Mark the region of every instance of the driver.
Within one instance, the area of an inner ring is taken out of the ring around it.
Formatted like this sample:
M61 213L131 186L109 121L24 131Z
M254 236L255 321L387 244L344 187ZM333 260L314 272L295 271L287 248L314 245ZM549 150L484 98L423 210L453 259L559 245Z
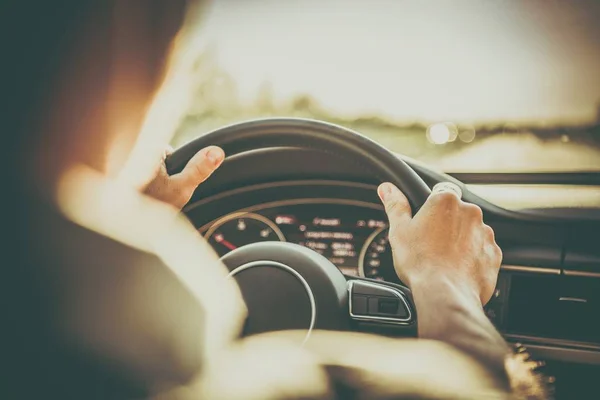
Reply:
M17 0L9 5L20 68L12 74L15 96L7 107L12 118L6 122L16 139L14 169L19 171L14 219L16 230L10 256L15 264L3 279L7 309L4 363L12 369L2 387L4 398L202 398L215 399L370 398L502 398L545 395L545 388L524 358L515 355L482 311L493 294L502 257L492 229L483 222L481 208L464 202L451 185L438 186L415 216L404 194L391 183L382 183L377 190L388 216L396 273L412 290L418 315L419 339L396 340L340 332L316 332L303 349L295 345L298 332L277 332L237 340L245 311L238 288L224 278L226 271L204 240L177 211L187 203L195 189L215 171L226 157L223 150L213 145L198 152L180 173L169 177L164 166L166 135L176 127L186 102L181 100L189 61L180 51L192 43L194 22L200 15L195 3L178 0L145 2L116 0L99 2L40 2L33 11Z

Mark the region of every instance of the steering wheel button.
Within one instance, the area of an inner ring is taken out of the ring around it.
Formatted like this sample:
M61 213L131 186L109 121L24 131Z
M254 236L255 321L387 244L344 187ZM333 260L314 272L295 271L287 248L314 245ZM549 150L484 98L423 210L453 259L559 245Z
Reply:
M396 299L380 299L379 302L378 312L384 314L388 314L395 315L398 313L399 305L399 301Z
M414 321L410 307L403 292L398 288L390 285L373 282L365 280L352 280L348 282L348 287L350 298L350 315L354 320L407 325L413 323Z
M397 297L396 299L377 297L370 297L368 300L368 315L375 316L395 318L403 318L408 316L408 311L400 301Z
M369 315L375 315L379 314L379 299L375 297L370 297L368 300L368 305Z
M397 296L392 292L385 288L381 288L380 286L371 284L368 282L354 281L353 289L353 293L361 295L382 297L397 298Z
M352 310L353 314L358 315L366 315L368 314L367 309L367 297L365 296L358 296L354 295L356 296L352 296Z

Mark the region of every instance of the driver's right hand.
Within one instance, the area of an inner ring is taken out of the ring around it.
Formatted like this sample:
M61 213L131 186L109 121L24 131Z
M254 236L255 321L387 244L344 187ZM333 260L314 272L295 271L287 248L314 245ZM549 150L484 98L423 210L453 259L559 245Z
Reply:
M452 191L440 192L435 190L413 218L407 198L398 188L387 182L378 187L378 193L384 204L390 222L390 243L394 256L395 269L402 281L410 286L417 312L418 337L446 342L477 360L496 377L506 377L505 363L511 353L505 341L484 313L483 305L488 302L494 292L502 256L501 250L495 242L493 230L483 222L482 210L476 205L465 203Z
M462 291L474 293L483 305L488 302L494 291L502 257L502 253L495 241L493 229L484 223L481 207L464 202L453 192L433 192L413 218L407 197L392 183L384 183L378 187L378 193L384 205L390 223L389 238L394 257L395 270L402 281L409 285L413 291L426 290L441 281Z
M502 259L502 252L496 243L493 230L483 222L482 210L478 206L464 202L452 191L436 191L436 187L414 218L406 196L391 183L384 183L377 189L389 219L390 229L389 239L394 256L395 269L401 280L410 286L417 312L418 337L446 342L476 360L494 377L500 390L523 394L523 398L546 398L547 388L541 375L535 371L536 362L526 361L528 356L515 355L486 315L483 308L493 295Z

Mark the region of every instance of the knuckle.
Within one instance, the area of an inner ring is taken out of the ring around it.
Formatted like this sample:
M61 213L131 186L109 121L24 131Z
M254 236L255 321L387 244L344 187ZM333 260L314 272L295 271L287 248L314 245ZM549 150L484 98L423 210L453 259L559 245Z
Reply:
M464 203L463 206L464 211L467 215L469 217L473 220L482 222L483 220L483 213L482 209L478 206L474 204L470 203Z
M430 197L434 203L447 208L454 207L458 206L460 200L456 194L449 192L440 192L435 194Z
M494 244L493 249L494 247L495 256L497 257L498 263L498 268L499 268L503 258L503 253L501 248L496 244Z
M494 268L490 268L493 273L497 273L499 270L502 262L502 258L503 256L502 251L499 246L498 247L495 243L494 245L488 247L487 251L486 251L488 259L489 259L490 266Z
M484 225L484 227L483 227L486 237L494 243L495 241L495 233L493 229L488 225Z

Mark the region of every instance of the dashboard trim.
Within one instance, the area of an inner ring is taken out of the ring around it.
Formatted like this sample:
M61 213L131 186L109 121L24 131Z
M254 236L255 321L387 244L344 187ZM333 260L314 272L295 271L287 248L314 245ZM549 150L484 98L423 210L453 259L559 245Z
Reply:
M600 365L600 352L591 350L579 349L572 349L547 345L533 344L526 344L526 348L537 358L555 360L559 360L565 362L576 363L581 364Z
M543 337L531 335L510 333L503 333L503 336L508 340L512 342L536 344L541 345L545 345L567 349L574 349L594 351L600 353L600 344L562 339Z
M499 268L503 271L519 272L532 273L544 274L555 275L561 275L561 269L557 268L552 268L536 267L517 265L506 265L504 264Z
M563 274L566 276L580 277L593 278L600 278L600 273L594 272L585 271L571 270L565 270L567 269L563 270Z

